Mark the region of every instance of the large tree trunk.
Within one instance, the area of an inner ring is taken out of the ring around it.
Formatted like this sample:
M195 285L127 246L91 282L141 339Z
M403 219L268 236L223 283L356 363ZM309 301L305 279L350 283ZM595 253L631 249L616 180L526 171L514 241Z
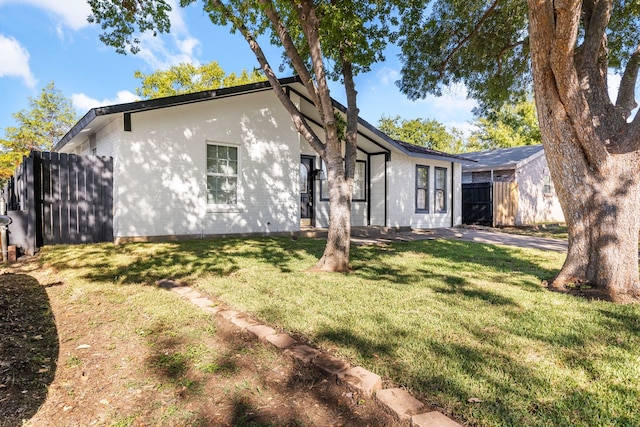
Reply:
M582 50L577 54L575 50L580 19L581 2L576 0L556 3L543 0L528 0L530 24L530 43L536 103L545 151L550 171L568 225L569 245L567 257L560 272L550 284L552 289L565 290L576 284L585 284L592 288L596 296L619 302L625 302L640 299L640 289L638 277L638 243L640 200L640 173L638 149L629 149L625 141L626 117L613 107L606 94L606 64L602 69L599 59L605 50L606 40L603 35L595 41L585 38ZM590 13L584 20L606 17L606 9L600 17Z
M545 150L555 182L559 183L556 188L565 216L569 234L569 247L567 257L561 271L549 285L553 289L564 291L575 285L587 285L592 288L593 296L618 302L625 302L637 299L640 295L638 283L638 243L640 199L640 185L638 177L638 160L635 154L613 155L604 169L597 173L584 166L584 158L571 150L562 150L562 145L547 141ZM564 145L576 146L565 140ZM577 169L585 172L576 174Z
M345 177L345 168L340 151L326 157L329 193L329 225L327 241L323 255L316 265L317 269L324 271L339 272L346 272L350 271L349 261L350 249L351 219L352 184Z

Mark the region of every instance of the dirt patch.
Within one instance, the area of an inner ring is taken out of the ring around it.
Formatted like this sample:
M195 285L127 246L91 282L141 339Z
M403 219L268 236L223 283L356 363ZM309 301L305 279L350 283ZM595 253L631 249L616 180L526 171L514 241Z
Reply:
M187 324L178 329L173 325L143 323L145 313L140 313L140 324L123 325L116 312L127 308L127 300L115 290L104 295L92 294L90 298L78 297L54 272L42 270L35 260L27 264L5 270L0 279L0 426L85 426L90 425L145 426L150 425L183 426L393 426L399 424L370 399L356 394L315 368L300 363L222 319L211 316L211 333L204 336L189 335Z

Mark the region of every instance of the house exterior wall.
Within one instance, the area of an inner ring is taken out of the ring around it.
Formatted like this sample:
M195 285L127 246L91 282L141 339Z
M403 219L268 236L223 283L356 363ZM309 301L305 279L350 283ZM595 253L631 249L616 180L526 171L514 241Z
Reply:
M293 232L299 230L299 196L298 181L300 154L300 144L297 132L292 129L291 119L282 108L274 108L274 98L263 92L244 96L132 114L132 132L120 132L120 147L115 168L116 179L114 199L114 237L233 234L243 233ZM206 170L207 142L237 147L239 160L238 177L238 206L207 205Z
M387 166L388 174L388 187L389 201L387 225L391 227L409 227L417 229L448 227L461 224L461 169L459 164L452 167L452 163L428 159L413 158L399 154L394 154ZM417 165L429 166L429 186L428 199L429 213L416 213L416 193L415 186ZM446 168L447 196L447 213L434 213L434 194L435 182L434 175L435 167Z
M121 116L116 116L105 126L96 133L95 138L95 146L96 150L95 154L99 156L108 156L116 159L118 152L118 143L121 137L120 133L123 126L123 122ZM75 147L70 147L64 152L80 155L90 155L92 154L90 142L90 138L87 136L84 140Z
M370 225L375 226L386 226L386 200L388 199L387 190L386 167L386 159L384 154L369 156L369 171L370 211Z
M322 167L319 156L294 129L289 115L269 90L265 91L141 112L131 113L131 131L125 131L122 114L114 114L91 140L88 136L77 145L66 145L62 151L83 154L105 155L114 157L114 236L117 241L156 237L225 235L236 234L295 232L300 229L300 195L299 183L300 155L305 154L315 157L316 168ZM357 160L367 161L367 200L352 202L352 224L357 227L366 225L421 228L446 227L461 224L461 165L445 161L417 159L394 150L388 163L384 154L369 155L360 149ZM234 206L207 205L207 142L238 148L238 203ZM415 213L415 177L417 164L429 166L429 213ZM447 169L447 213L433 213L434 198L434 167ZM314 184L315 193L314 208L316 227L328 227L329 201L321 199L321 183L318 179Z
M544 194L544 177L549 175L546 158L545 156L540 156L519 168L516 175L516 180L519 192L518 209L515 221L517 225L525 225L548 222L564 222L564 216L551 180L551 192L548 194Z

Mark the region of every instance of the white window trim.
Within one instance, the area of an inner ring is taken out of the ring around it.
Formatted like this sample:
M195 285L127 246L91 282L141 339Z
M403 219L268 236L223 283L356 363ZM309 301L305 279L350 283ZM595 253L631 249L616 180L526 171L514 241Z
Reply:
M420 164L416 164L415 167L414 192L414 213L419 214L430 214L430 207L429 209L431 187L430 182L430 176L432 167L430 165ZM426 187L418 187L418 173L419 169L426 169ZM425 208L418 208L418 191L423 189L425 190Z
M433 171L433 195L434 199L433 204L433 214L449 214L449 196L448 181L449 169L445 167L434 166ZM443 198L444 210L436 210L437 197L437 193L439 190L437 186L437 171L441 170L444 171L443 186Z
M204 157L205 163L204 185L205 190L204 195L208 213L221 212L240 212L244 211L241 204L242 194L242 182L241 177L242 165L241 144L235 143L224 142L213 140L206 140ZM209 175L207 163L207 147L210 145L223 146L236 148L237 152L236 197L236 204L217 204L208 202L208 185L207 178Z

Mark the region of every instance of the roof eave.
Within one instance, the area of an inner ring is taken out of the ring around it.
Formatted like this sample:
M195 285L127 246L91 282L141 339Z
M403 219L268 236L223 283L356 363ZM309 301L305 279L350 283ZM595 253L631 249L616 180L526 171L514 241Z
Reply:
M93 108L68 131L53 148L54 152L62 149L65 145L89 125L96 117L100 116L123 113L129 113L145 111L192 103L214 99L240 93L246 93L269 89L271 87L268 81L260 82L226 88L217 89L153 99ZM281 85L289 85L300 81L299 77L295 76L280 79Z

